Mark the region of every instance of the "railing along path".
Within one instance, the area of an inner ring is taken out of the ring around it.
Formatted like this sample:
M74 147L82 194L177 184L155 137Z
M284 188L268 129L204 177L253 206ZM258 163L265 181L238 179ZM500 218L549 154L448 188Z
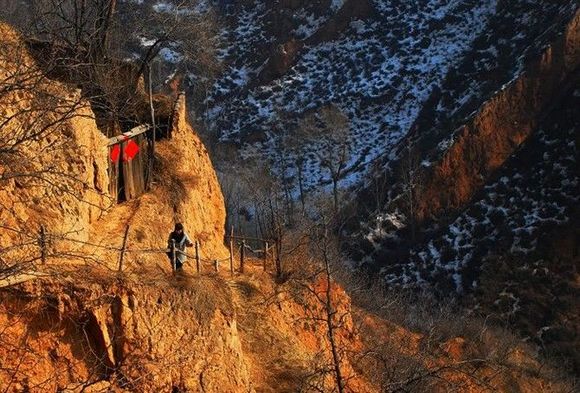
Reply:
M117 272L123 272L126 268L126 257L129 253L134 257L139 255L156 254L163 254L170 262L172 271L176 271L175 260L180 255L184 255L189 260L194 261L196 273L200 274L204 271L203 266L210 266L214 272L219 272L222 265L229 262L229 269L232 276L236 271L243 273L250 253L261 259L264 272L268 270L268 260L275 260L275 251L271 240L233 235L233 231L227 238L229 246L229 255L224 258L210 258L201 256L201 241L195 240L192 253L183 251L178 249L174 243L170 244L168 248L132 248L128 246L130 226L126 226L120 246L105 244L82 240L71 237L71 233L65 234L49 233L44 226L41 226L37 234L21 232L25 239L22 243L0 248L0 287L12 285L16 282L22 282L13 278L15 272L21 275L30 274L37 262L46 265L49 258L70 259L79 259L96 262L103 266L110 266L110 256L104 260L99 260L99 251L113 253L118 253L118 263ZM3 256L19 251L27 257L11 264L7 263ZM58 250L57 242L68 242L89 249L73 250L69 248ZM263 248L254 248L248 244L251 242L263 244ZM240 265L235 266L236 259Z

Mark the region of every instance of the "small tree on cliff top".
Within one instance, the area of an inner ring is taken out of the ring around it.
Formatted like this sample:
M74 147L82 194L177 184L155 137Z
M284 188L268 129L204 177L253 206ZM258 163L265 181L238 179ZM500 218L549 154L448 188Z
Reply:
M297 265L288 282L288 288L293 293L292 297L300 303L306 313L294 322L309 328L317 337L320 348L318 353L313 357L299 390L309 392L313 391L326 392L345 392L352 391L352 379L356 377L353 373L349 357L349 347L345 344L353 334L351 322L351 310L336 282L337 276L342 276L342 264L344 260L337 237L334 233L333 228L335 218L332 204L330 201L319 209L319 215L316 222L306 220L299 230L306 235L304 247L295 248L296 255L289 255L289 264Z

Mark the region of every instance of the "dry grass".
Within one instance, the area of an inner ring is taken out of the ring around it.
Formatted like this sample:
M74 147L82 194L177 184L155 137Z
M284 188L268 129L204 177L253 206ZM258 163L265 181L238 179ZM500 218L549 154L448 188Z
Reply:
M449 299L437 299L427 294L410 293L402 291L387 291L381 285L365 286L351 278L350 287L355 288L353 300L360 308L354 315L367 351L365 355L355 354L353 362L361 373L382 386L384 391L396 391L400 389L411 392L436 391L463 391L470 388L476 391L533 391L541 386L542 391L557 392L561 391L572 392L577 385L573 378L564 374L550 360L538 355L535 348L507 329L477 315L467 313L457 302ZM374 321L369 326L369 318Z
M172 207L174 212L178 212L181 207L185 202L187 197L187 187L181 175L177 171L176 166L168 157L173 157L177 160L180 153L176 147L168 143L159 143L161 148L168 150L167 154L159 154L155 156L154 171L154 182L157 183L159 188L168 191L163 195L165 198L162 202Z

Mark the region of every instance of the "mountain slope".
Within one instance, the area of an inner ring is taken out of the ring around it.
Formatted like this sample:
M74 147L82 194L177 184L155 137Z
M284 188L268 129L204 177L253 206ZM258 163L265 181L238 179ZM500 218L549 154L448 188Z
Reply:
M346 1L338 11L322 2L294 2L290 5L257 2L240 8L227 17L231 27L224 29L223 37L228 45L221 54L227 68L210 94L208 115L213 121L222 141L232 141L240 144L242 156L247 157L265 152L274 158L276 146L275 140L283 131L291 133L296 119L309 111L330 103L336 104L350 117L354 143L344 186L358 182L374 161L393 159L392 150L409 131L418 118L431 111L436 120L435 128L449 133L449 124L473 111L492 93L521 73L526 55L558 33L577 7L574 1L563 2L515 1L466 2L433 0L420 5L402 1ZM304 146L302 151L307 159L308 185L314 186L328 180L311 152L318 146ZM294 172L289 159L286 177L292 177ZM273 66L276 72L266 72Z

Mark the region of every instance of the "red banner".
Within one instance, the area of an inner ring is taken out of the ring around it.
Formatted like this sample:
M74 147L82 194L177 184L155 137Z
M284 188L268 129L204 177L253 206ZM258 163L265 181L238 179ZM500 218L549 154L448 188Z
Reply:
M126 142L126 143L124 151L123 160L125 161L129 161L131 160L138 154L139 150L139 146L131 139Z

